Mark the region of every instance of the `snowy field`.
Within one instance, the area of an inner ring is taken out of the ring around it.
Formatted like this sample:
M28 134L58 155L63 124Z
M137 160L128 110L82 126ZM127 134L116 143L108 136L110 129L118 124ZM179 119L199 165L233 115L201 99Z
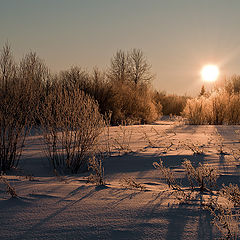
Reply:
M149 239L212 239L221 237L219 230L211 224L211 214L206 210L202 209L198 203L180 204L173 192L162 178L160 171L153 167L153 162L163 161L164 166L169 167L174 171L177 178L185 185L185 177L181 163L188 158L195 167L200 163L216 167L219 174L218 185L233 183L240 185L240 151L240 126L194 126L186 125L181 122L166 120L150 125L143 125L120 127L110 127L108 138L111 156L104 159L105 176L106 186L97 186L87 183L86 179L89 173L74 175L56 176L49 166L49 162L43 154L41 136L37 135L28 137L19 168L10 172L5 177L16 190L18 198L11 198L6 192L6 186L1 182L0 187L0 240L20 239ZM127 186L123 179L133 178L145 188L144 192ZM106 135L101 144L106 145ZM220 154L221 149L225 154ZM193 154L197 152L201 154Z

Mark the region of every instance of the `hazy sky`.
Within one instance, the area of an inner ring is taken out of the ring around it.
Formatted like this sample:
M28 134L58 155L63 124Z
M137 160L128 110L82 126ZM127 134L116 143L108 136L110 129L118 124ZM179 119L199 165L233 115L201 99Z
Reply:
M119 49L128 50L135 48L142 49L152 66L152 70L156 75L156 79L153 84L155 88L171 93L188 94L199 92L202 84L199 73L203 65L209 63L219 64L222 75L230 76L234 74L240 74L240 0L0 0L0 48L7 40L11 45L15 55L18 59L31 50L36 52L42 58L53 71L65 70L74 65L81 66L90 70L95 66L102 68L107 68L114 53Z

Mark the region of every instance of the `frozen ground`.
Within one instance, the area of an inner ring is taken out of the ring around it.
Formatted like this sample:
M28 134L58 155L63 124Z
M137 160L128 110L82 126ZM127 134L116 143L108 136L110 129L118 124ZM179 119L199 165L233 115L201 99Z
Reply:
M11 198L6 193L4 184L0 185L0 240L21 239L212 239L220 237L219 231L211 224L211 215L205 210L200 209L199 204L179 204L169 188L161 177L159 171L153 168L153 162L163 159L164 165L171 168L176 172L176 176L180 178L184 177L181 165L184 159L189 159L196 166L200 163L213 165L219 172L220 176L217 184L237 183L240 187L240 162L237 158L240 147L240 126L189 126L176 121L161 121L151 125L145 125L121 127L111 127L108 138L112 155L104 161L106 186L98 187L86 183L87 174L71 175L60 177L55 176L42 152L41 136L35 135L28 138L19 169L11 172L6 176L12 186L14 186L19 197ZM137 182L145 186L148 191L131 190L123 187L120 180L124 178L135 177ZM203 154L193 155L195 150L203 150ZM221 146L226 154L218 154ZM28 175L34 175L33 180L29 181Z

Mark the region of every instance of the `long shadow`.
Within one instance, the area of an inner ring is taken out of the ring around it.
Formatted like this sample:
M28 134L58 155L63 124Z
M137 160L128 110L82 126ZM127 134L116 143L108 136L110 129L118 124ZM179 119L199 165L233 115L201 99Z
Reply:
M177 239L190 239L190 235L194 239L214 239L218 233L214 232L214 228L211 224L211 218L210 214L206 211L200 209L196 206L188 205L175 205L171 207L162 207L160 203L155 199L157 201L148 204L140 211L137 217L141 223L141 228L144 230L146 227L150 233L153 229L153 231L157 228L161 229L162 235L152 239L170 239L168 240Z
M218 134L224 139L225 143L231 144L234 143L239 143L239 134L236 133L236 130L240 130L240 126L236 125L227 125L229 126L223 125L216 125L215 128Z
M126 191L123 192L118 190L115 190L110 192L112 196L116 197L116 199L111 205L111 207L115 207L125 200L131 200L138 195L142 193L139 191L132 191L132 193L126 193Z
M59 200L58 203L64 201L65 201L69 198L74 197L76 195L82 190L86 189L87 187L83 185L84 186L80 186L73 190L64 197ZM95 192L98 191L108 188L109 187L103 186L98 186L96 187L95 188ZM69 201L71 201L70 199Z
M232 157L232 160L230 154L232 153L227 153L229 154L220 154L219 157L219 162L220 176L217 182L220 187L223 184L228 185L231 183L236 184L240 187L240 172L237 166L238 162L237 160ZM235 126L216 125L215 127L216 131L220 136L222 139L223 145L223 149L224 151L226 147L231 148L235 148L239 149L240 145L239 138L239 134L236 133L236 130L240 130L240 126L233 125Z
M177 208L171 208L167 210L166 211L166 217L169 221L168 228L166 236L166 239L181 239L186 238L186 235L191 235L196 237L197 235L197 239L214 239L214 238L213 227L211 224L211 217L209 213L205 211L198 209L194 209L191 207L185 205L179 205L179 207ZM197 224L197 232L193 234L192 230L194 225L196 226Z
M29 234L41 228L41 226L48 222L52 219L66 210L84 199L88 198L89 197L93 196L96 191L96 189L92 189L86 194L77 200L71 202L65 206L59 209L53 213L49 215L35 224L30 228L27 230L22 234L15 239L17 240L17 239L21 240L27 238L28 234Z
M131 153L133 154L127 154L120 156L116 156L110 157L104 161L105 174L108 175L119 173L123 173L140 172L138 171L143 172L151 170L154 170L153 163L153 162L157 162L161 159L162 160L165 167L169 167L173 169L179 168L182 164L185 159L187 159L191 161L193 165L193 166L197 166L200 162L204 162L206 155L202 154L198 155L170 155L160 156L157 154L154 155L150 154L137 154Z
M204 128L207 126L203 125L175 125L171 131L176 131L178 133L186 133L193 134L197 132L199 128Z
M38 156L40 157L28 157L24 159L20 159L19 167L23 170L23 174L26 175L32 175L35 177L50 177L54 176L54 173L51 165L48 159Z

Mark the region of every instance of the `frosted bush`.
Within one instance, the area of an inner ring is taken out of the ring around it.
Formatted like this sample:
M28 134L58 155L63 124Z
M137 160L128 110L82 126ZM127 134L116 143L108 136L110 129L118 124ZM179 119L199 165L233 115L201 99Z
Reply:
M183 111L182 115L188 119L190 125L191 124L207 124L209 120L210 118L211 120L211 111L212 113L211 105L209 99L203 96L199 97L201 98L189 99L188 98L187 103Z
M81 169L86 168L88 156L93 152L98 140L98 137L102 132L104 124L103 118L99 112L97 103L83 92L77 89L67 90L60 85L54 84L51 91L45 98L44 106L39 113L39 117L43 131L43 135L46 147L46 152L53 165L54 169L59 168L69 168L73 173L77 173Z
M188 119L189 124L212 124L216 125L223 124L240 124L240 112L239 108L240 100L240 94L230 94L226 91L221 89L214 92L209 96L203 96L196 98L188 100L186 106L181 114Z

